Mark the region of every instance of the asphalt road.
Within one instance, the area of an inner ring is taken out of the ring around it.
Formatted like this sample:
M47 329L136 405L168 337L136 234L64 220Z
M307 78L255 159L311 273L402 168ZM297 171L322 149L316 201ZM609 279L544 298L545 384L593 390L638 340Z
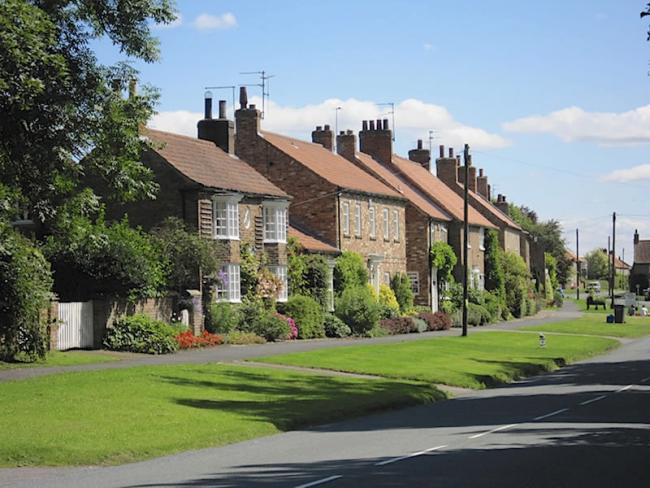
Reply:
M456 399L268 437L224 447L190 452L123 466L106 468L16 469L0 470L0 486L53 488L58 487L265 487L278 486L369 487L388 486L502 487L650 487L650 337L631 342L610 354L500 388L470 393Z

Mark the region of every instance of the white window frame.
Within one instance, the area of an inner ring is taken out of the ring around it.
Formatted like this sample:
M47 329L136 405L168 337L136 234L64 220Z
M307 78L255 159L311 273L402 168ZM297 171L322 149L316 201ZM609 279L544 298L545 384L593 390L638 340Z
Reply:
M354 227L355 237L361 237L362 235L362 229L361 208L361 204L356 202L354 212Z
M376 239L376 210L375 206L371 204L369 207L369 237L372 239Z
M217 284L215 291L215 300L219 302L226 302L237 303L241 302L241 289L240 268L240 264L225 264L221 269L226 278L225 283Z
M410 281L412 291L413 291L414 295L419 295L420 293L420 287L419 272L407 272L407 275Z
M350 236L350 211L349 202L342 202L342 218L343 236Z
M279 265L269 266L269 270L273 273L275 277L279 279L282 285L277 297L276 297L278 302L287 302L288 298L288 281L287 266Z
M244 197L241 195L217 195L213 197L213 235L214 239L225 240L239 240L240 236L239 230L239 201Z
M481 227L479 229L479 248L481 251L485 251L485 228Z
M393 237L394 241L399 242L400 240L400 228L399 211L397 210L393 210Z
M288 203L285 201L265 201L263 204L263 215L264 243L287 243L287 209Z
M389 208L385 207L384 207L382 211L383 223L383 236L384 240L389 240L390 236Z

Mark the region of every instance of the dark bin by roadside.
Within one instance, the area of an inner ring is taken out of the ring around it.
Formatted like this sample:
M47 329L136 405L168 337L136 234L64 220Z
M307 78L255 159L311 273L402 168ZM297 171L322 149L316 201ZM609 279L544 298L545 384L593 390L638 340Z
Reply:
M623 305L614 305L614 311L615 323L622 323L624 322L625 310L625 306Z

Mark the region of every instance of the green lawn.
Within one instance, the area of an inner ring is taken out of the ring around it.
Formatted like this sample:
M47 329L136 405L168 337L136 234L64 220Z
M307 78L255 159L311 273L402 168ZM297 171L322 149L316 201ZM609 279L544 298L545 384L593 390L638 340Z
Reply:
M426 402L444 398L444 394L430 385L386 379L358 379L214 364L210 365L174 365L62 374L22 381L0 383L0 466L118 464L186 450L226 444L308 425L323 423L386 408Z
M109 362L121 359L120 356L102 352L90 351L54 351L47 354L46 360L31 362L24 362L20 361L14 362L6 362L0 361L0 370L7 369L38 367L69 366Z
M580 319L535 326L525 327L520 330L530 330L548 332L553 332L572 333L599 336L605 336L635 338L644 336L650 334L650 317L633 317L625 316L625 324L609 324L605 322L605 316L601 314L588 314Z
M499 332L485 332L472 334L468 337L441 337L433 339L382 345L353 346L268 357L255 360L284 364L370 374L473 388L482 388L546 370L552 369L559 365L599 354L617 346L620 342L611 339L575 336L547 336L547 348L540 348L537 333Z

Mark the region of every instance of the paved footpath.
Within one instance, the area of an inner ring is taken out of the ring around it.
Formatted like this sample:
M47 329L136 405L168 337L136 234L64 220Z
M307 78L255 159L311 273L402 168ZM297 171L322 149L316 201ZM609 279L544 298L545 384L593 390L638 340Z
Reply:
M111 362L71 366L23 368L0 370L0 381L17 380L66 372L72 372L127 368L137 366L169 364L232 362L267 356L352 345L392 343L458 335L461 329L454 328L446 331L442 331L371 338L325 339L291 341L258 345L226 345L210 348L183 351L170 355L147 355L125 354L126 359ZM521 327L574 319L582 315L573 302L566 302L561 310L542 310L537 316L481 327L470 327L470 333L498 330L514 330Z
M275 435L217 448L202 449L121 466L101 468L29 468L0 470L0 487L78 488L211 487L271 487L289 486L303 488L318 486L340 488L423 486L466 487L631 487L648 488L650 481L650 337L632 340L608 354L498 388L469 392L453 400L418 406Z

